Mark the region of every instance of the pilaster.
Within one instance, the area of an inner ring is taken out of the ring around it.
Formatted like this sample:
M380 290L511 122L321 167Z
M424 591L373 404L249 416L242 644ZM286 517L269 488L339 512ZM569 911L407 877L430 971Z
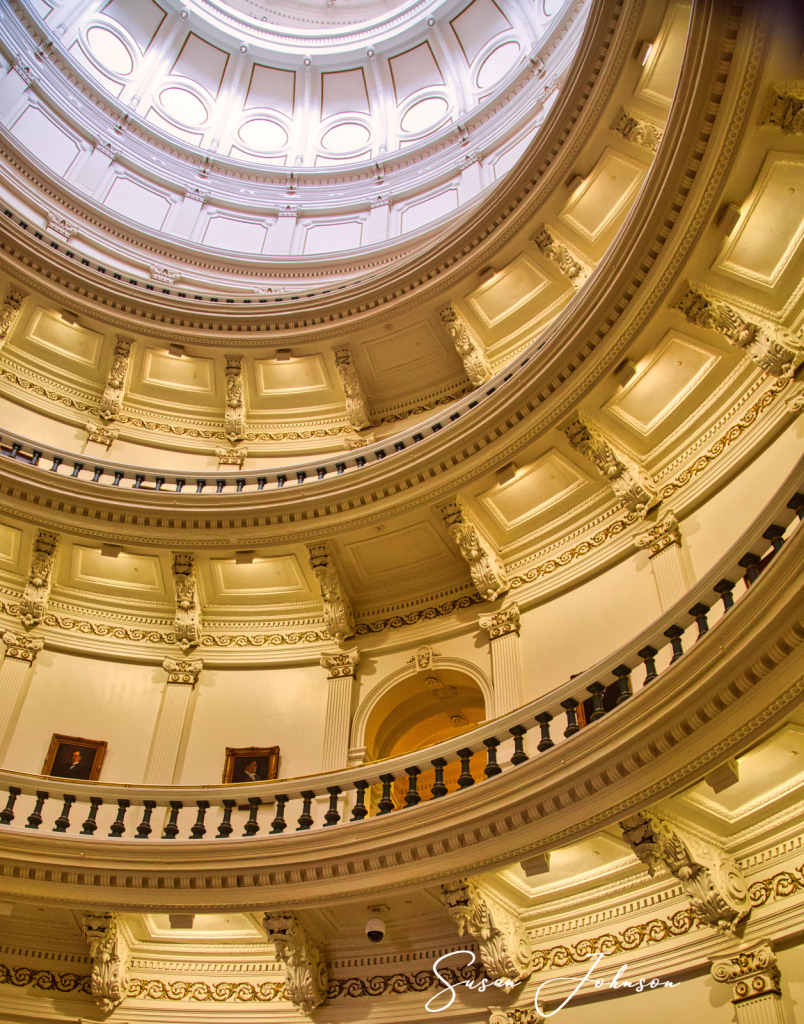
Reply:
M515 603L511 606L490 615L481 615L478 621L480 628L488 632L494 690L494 709L486 709L488 718L498 717L520 707L524 702L520 644L520 609Z
M328 683L325 728L321 771L323 772L341 769L347 766L351 723L351 715L357 668L361 652L355 650L345 652L321 655L320 665L328 671Z
M44 648L44 641L23 635L6 632L1 636L5 649L5 655L0 666L0 761L4 756L11 738L13 722L24 694L24 690L37 655Z
M780 989L780 973L771 941L767 939L760 939L751 945L732 953L710 958L712 962L711 975L716 981L734 986L732 1002L735 1007L737 1024L786 1024Z
M106 458L110 447L119 434L119 430L87 423L86 428L88 437L83 454L91 458Z
M163 663L164 670L169 673L155 727L144 780L145 784L170 785L174 780L180 746L186 722L191 697L203 666L203 661L176 661L167 658Z
M650 563L662 610L666 610L678 601L689 589L691 584L682 548L682 538L680 526L672 510L668 512L660 521L652 525L646 532L639 534L635 537L636 547L648 549Z

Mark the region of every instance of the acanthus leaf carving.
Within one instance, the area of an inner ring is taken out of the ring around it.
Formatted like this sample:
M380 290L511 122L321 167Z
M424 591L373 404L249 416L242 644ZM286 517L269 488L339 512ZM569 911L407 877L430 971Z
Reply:
M361 653L357 650L350 651L322 654L320 658L321 667L327 670L329 678L350 677L355 676Z
M478 943L486 975L492 980L503 979L519 981L529 977L532 972L532 950L526 931L521 921L502 907L489 891L476 878L466 878L441 885L443 902L458 930L459 937L467 934Z
M115 420L120 412L125 391L126 382L129 370L132 340L118 334L116 341L111 368L108 375L103 395L100 402L100 417L107 422Z
M162 666L168 675L168 684L179 685L187 685L194 689L203 668L203 660L200 659L196 661L165 659Z
M320 949L308 934L294 914L287 912L269 911L264 914L263 925L267 936L274 944L277 960L285 964L285 988L288 998L299 1011L308 1016L325 1001L328 983L328 972L324 957Z
M2 640L6 647L5 657L11 659L33 664L38 654L44 647L44 640L36 639L7 631L2 634Z
M105 1014L111 1013L125 998L128 986L129 949L120 931L118 917L112 913L85 913L83 919L83 927L86 939L90 946L90 954L92 961L91 985L93 997Z
M804 134L804 83L798 83L798 88L792 89L776 86L768 113L763 123L767 127L777 129L789 134L800 135Z
M492 543L481 534L476 524L459 498L440 507L439 511L447 527L450 536L459 548L462 556L469 566L472 580L477 591L485 600L492 601L508 591L510 584L503 562L494 549Z
M242 355L226 355L225 381L226 391L226 404L224 424L224 432L227 439L233 445L245 438L246 428L246 410L244 396L244 387L242 373Z
M52 581L52 573L58 540L57 535L45 531L39 530L35 539L32 552L31 564L24 592L21 598L19 607L21 622L28 629L38 625L44 616Z
M660 501L656 488L645 472L631 459L615 447L596 426L591 423L580 413L576 413L570 422L562 428L572 447L581 455L596 466L599 471L607 480L615 495L626 509L644 517Z
M500 610L489 615L481 616L478 621L480 628L488 631L491 641L509 634L519 635L521 622L520 610L517 604L512 604L509 608Z
M308 545L310 566L319 584L324 606L324 615L328 633L334 639L341 642L354 635L356 631L355 617L351 603L345 592L339 573L330 555L326 544Z
M466 375L472 387L476 388L488 381L493 374L491 364L481 343L471 336L469 329L456 310L450 305L439 313L447 333L453 342L455 348L462 361Z
M218 459L220 469L226 466L234 466L242 470L246 458L248 457L248 447L238 447L231 449L226 449L219 446L216 450L216 456Z
M656 152L663 136L663 130L659 125L651 121L643 114L635 112L629 109L623 109L614 125L612 126L612 130L619 132L625 139Z
M785 379L791 379L804 360L804 346L802 339L778 325L754 316L749 321L740 311L724 302L707 295L704 289L690 284L675 307L684 314L688 322L705 329L716 331L722 335L734 346L741 349L762 369L772 376Z
M575 251L571 250L568 244L559 238L548 225L544 225L533 240L544 257L552 261L569 280L573 287L577 288L584 283L591 272L591 267L581 259Z
M780 973L775 952L771 941L763 938L746 947L725 955L712 957L711 975L716 981L733 986L733 994L732 1003L739 1004L755 997L773 995L781 997L780 980Z
M199 644L201 640L200 608L194 569L194 556L190 554L173 554L173 576L176 594L176 613L174 623L176 641L184 652Z
M66 218L52 211L47 211L47 221L46 230L66 243L77 231L77 226L66 219Z
M652 876L662 869L666 869L680 881L689 900L691 913L702 923L718 929L722 932L734 934L738 923L750 914L751 907L744 875L734 859L723 851L685 832L653 812L643 811L620 822L626 840Z
M26 294L12 287L8 291L0 308L0 344L5 341L12 329L18 317L23 302L26 297Z
M634 539L636 546L640 548L647 548L649 552L649 558L653 558L671 546L681 546L681 529L675 514L670 510L656 523L652 524L646 532L636 535Z
M119 430L94 424L89 422L86 427L89 442L96 443L108 448L119 435Z
M546 1018L538 1014L536 1010L532 1007L505 1009L493 1006L489 1008L490 1014L488 1024L546 1024Z
M348 422L356 432L372 426L367 405L362 389L357 370L352 361L348 346L334 350L336 368L341 378L346 400L346 410Z

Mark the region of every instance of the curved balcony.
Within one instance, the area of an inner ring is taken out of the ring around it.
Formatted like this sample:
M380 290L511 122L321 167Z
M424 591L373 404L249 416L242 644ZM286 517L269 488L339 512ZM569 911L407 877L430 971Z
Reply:
M743 537L678 603L621 649L548 695L460 736L460 750L454 740L384 761L306 778L222 787L157 787L83 783L1 772L9 797L0 819L4 827L2 891L19 897L34 885L64 903L128 907L164 905L204 907L230 906L253 907L265 899L300 903L365 894L389 884L400 886L475 870L579 838L637 806L692 783L769 732L800 690L801 645L804 640L804 536L798 524L804 516L804 466L801 462ZM455 791L447 792L442 773L457 758L462 766ZM434 773L429 799L422 801L417 779L425 772ZM501 766L496 755L503 742L514 748ZM375 813L370 816L366 793L376 786ZM382 876L389 865L395 868L393 884ZM486 759L485 768L472 767L478 753Z

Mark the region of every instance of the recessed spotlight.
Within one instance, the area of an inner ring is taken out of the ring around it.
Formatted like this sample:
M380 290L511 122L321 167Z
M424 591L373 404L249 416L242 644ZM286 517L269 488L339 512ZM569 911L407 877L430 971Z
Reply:
M175 343L171 343L168 348L168 354L173 357L180 358L185 355L185 350L184 346Z
M501 485L509 482L515 478L518 470L517 464L511 462L496 472L496 478Z
M647 63L653 48L653 42L647 40L642 42L637 54L637 61L643 66Z
M727 203L720 212L717 219L717 224L726 236L730 235L739 221L741 215L739 207L732 203Z
M235 564L252 564L254 561L255 551L253 550L240 550L235 552Z
M635 376L637 371L635 363L630 359L626 359L614 370L614 376L620 386L623 387Z
M116 558L121 554L122 550L121 546L108 543L102 543L100 551L102 557Z
M74 325L77 324L78 319L77 315L67 310L62 310L60 314L62 321L70 325Z
M292 353L291 354L291 349L287 348L277 349L276 356L276 361L290 361Z

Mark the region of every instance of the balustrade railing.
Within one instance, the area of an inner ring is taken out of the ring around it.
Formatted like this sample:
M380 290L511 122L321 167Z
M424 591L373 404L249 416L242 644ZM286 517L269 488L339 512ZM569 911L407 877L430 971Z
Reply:
M460 769L453 793L509 773L536 756L543 756L614 714L625 714L641 688L661 686L661 676L716 631L719 623L752 590L769 564L779 555L804 516L804 461L741 539L676 605L610 657L555 690L506 715L463 734L458 742L449 739L426 749L358 767L297 779L211 787L157 787L86 783L0 771L8 796L0 821L3 827L69 833L97 839L228 839L240 827L244 838L280 836L289 829L300 831L337 826L412 809L421 804L448 797L444 770L459 761ZM503 765L498 762L498 748L513 737L513 753ZM429 800L421 799L420 776L432 774ZM480 780L472 770L471 761L478 753L486 756ZM165 817L158 829L152 818L159 809ZM108 817L99 836L99 815ZM214 808L216 820L210 822L209 811ZM401 796L396 784L403 783Z

